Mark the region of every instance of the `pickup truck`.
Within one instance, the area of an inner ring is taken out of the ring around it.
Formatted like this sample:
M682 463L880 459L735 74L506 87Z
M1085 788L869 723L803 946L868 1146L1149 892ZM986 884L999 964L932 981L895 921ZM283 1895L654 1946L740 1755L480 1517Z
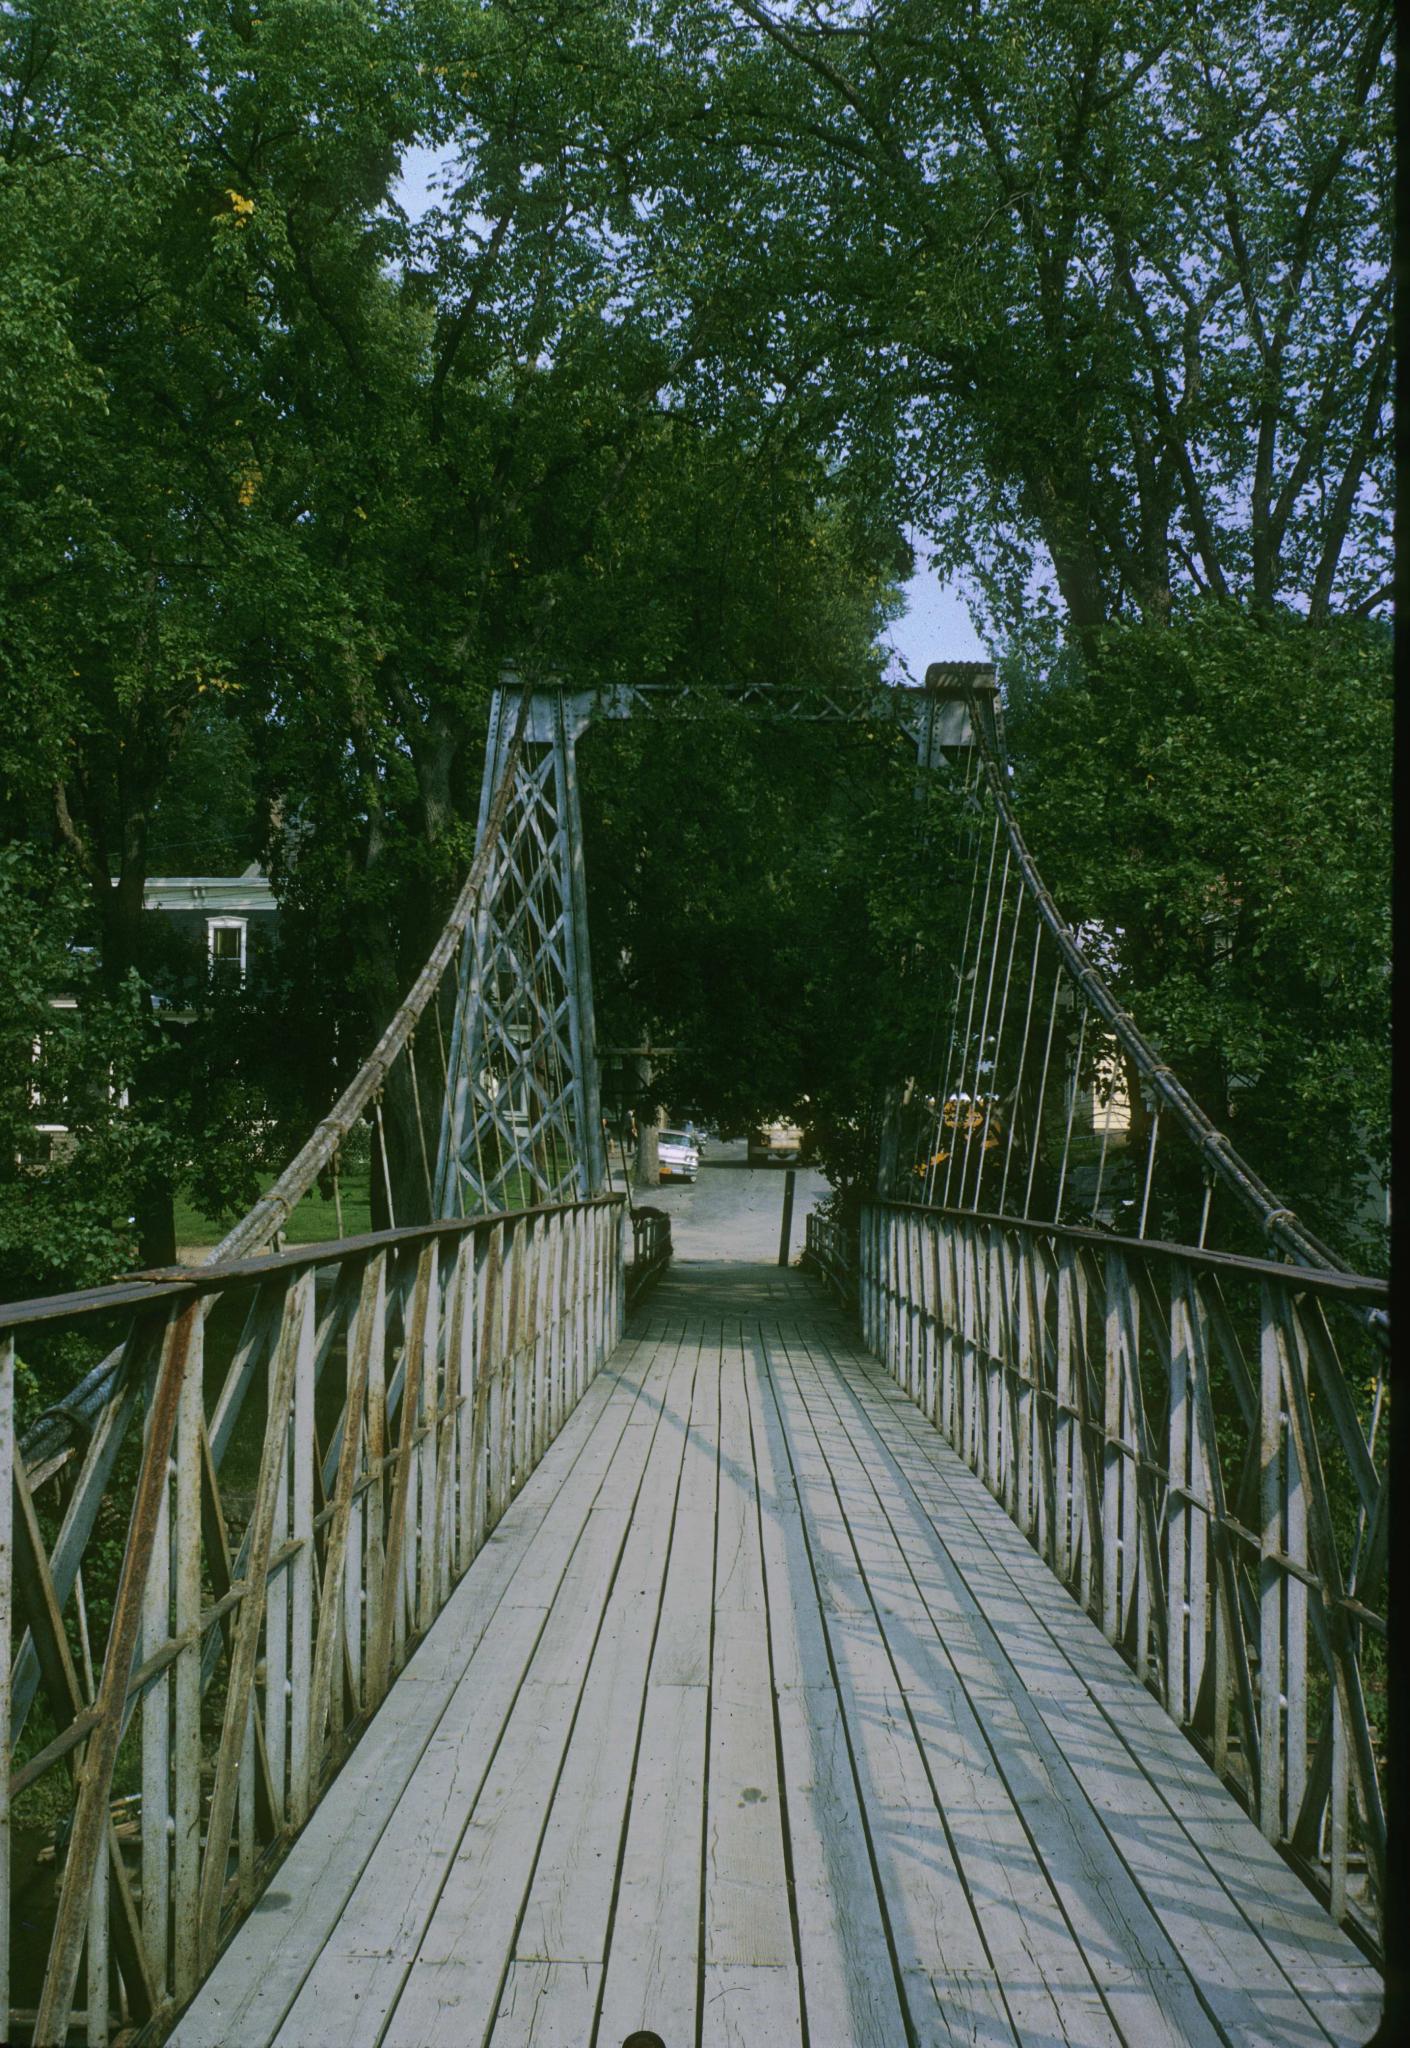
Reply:
M749 1134L747 1156L749 1165L767 1164L775 1161L789 1163L797 1161L801 1154L803 1143L803 1132L797 1125L781 1120L773 1120L755 1127Z

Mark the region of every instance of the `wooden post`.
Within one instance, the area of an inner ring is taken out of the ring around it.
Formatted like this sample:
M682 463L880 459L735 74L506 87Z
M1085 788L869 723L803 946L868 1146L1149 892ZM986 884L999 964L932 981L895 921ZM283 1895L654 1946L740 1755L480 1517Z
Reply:
M779 1267L787 1267L789 1260L796 1178L796 1171L792 1168L787 1168L785 1176L785 1182L778 1263Z

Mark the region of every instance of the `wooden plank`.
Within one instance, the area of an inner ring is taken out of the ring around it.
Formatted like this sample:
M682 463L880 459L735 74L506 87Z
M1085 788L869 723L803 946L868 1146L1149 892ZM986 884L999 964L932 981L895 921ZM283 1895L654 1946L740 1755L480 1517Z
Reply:
M488 2011L493 2005L528 1874L521 1861L531 1854L540 1823L534 1803L546 1805L602 1612L602 1597L624 1540L633 1495L649 1446L645 1431L624 1427L571 1551L562 1559L546 1601L505 1603L505 1627L481 1645L301 1991L277 2038L299 2044L317 2027L343 2044L426 2040L430 2012L446 1994L446 1980L422 1997L417 1962L460 1961L466 1996ZM486 1936L507 1913L507 1925L486 1954Z
M533 1488L526 1492L463 1577L448 1605L397 1681L395 1697L375 1719L277 1875L265 1912L257 1911L239 1930L171 2037L173 2048L226 2048L271 2040L333 1928L482 1643L492 1651L520 1628L512 1611L522 1593L541 1587L557 1556L560 1569L587 1516L604 1466L600 1438L623 1429L646 1358L632 1345L584 1399L545 1458Z
M1271 1948L1266 1871L1250 1884L1246 1867L1271 1854L1228 1796L1109 1647L1100 1640L1008 1523L992 1524L992 1509L956 1472L939 1475L931 1464L931 1498L943 1516L946 1547L963 1572L984 1574L972 1582L988 1625L1027 1684L1026 1698L1034 1701L1055 1751L1074 1760L1080 1775L1077 1798L1107 1830L1124 1867L1156 1913L1182 1962L1195 1962L1221 2024L1250 2025L1256 2038L1274 2038L1268 2027L1306 2029L1310 2016L1295 1995L1297 1977L1314 1993L1304 1958L1294 1965L1292 1947ZM1217 1871L1187 1832L1175 1866L1165 1869L1141 1844L1144 1833L1162 1834L1171 1812L1148 1777L1145 1741L1164 1743L1166 1756L1182 1751L1189 1758L1188 1780L1204 1780L1205 1796L1243 1846ZM1316 1926L1353 1961L1350 1977L1323 1981L1321 1996L1360 1986L1356 1953L1282 1865L1272 1895L1297 1893L1305 1927ZM1143 1730L1135 1745L1119 1739L1128 1717ZM1221 1929L1218 1942L1207 1933L1211 1919ZM1107 1688L1112 1712L1104 1712L1101 1690ZM1244 1986L1257 1987L1256 2001L1243 1997Z
M604 1956L618 1854L626 1821L637 1733L670 1552L672 1516L684 1445L696 1359L678 1337L671 1344L683 1371L672 1380L668 1407L633 1519L633 1527L619 1571L537 1857L532 1885L515 1945L518 1962L600 1964ZM541 1998L550 2002L560 1986L576 1999L576 1980L570 1975L545 1982Z
M705 1864L705 2023L707 2039L762 2038L783 2038L800 2033L796 1951L789 1907L777 1760L768 1610L765 1598L755 1469L741 1345L737 1339L724 1346L720 1402L720 1443Z
M700 2037L702 2048L757 2048L766 2043L785 2048L800 2041L797 1977L793 1966L706 1963Z
M745 1368L745 1388L751 1414L754 1454L762 1512L762 1556L770 1613L770 1635L775 1692L779 1697L795 1687L831 1688L826 1639L816 1582L804 1532L797 1486L768 1378L770 1370L762 1342L750 1345Z
M494 2048L582 2048L590 2041L602 1973L601 1963L517 1960L511 1964L499 2001L491 2037Z
M704 1684L648 1683L627 1834L622 1857L598 2034L600 2042L622 2043L633 2031L653 2030L666 2042L695 2040L699 1956L707 1689Z
M702 1346L682 1466L667 1587L651 1666L650 1683L653 1687L676 1685L708 1687L710 1672L710 1627L713 1597L719 1401L720 1343L717 1338Z
M803 1992L812 2039L854 2043L857 2048L893 2048L905 2031L847 1735L828 1664L825 1632L788 1456L761 1346L753 1346L746 1360L745 1379L751 1414L763 1523L763 1562L768 1600L783 1791L786 1804Z
M910 2026L910 2036L920 2048L996 2048L1015 2039L998 1985L987 1972L944 1971L934 1974L912 1967L903 1972L902 1984Z
M650 2028L668 2041L695 2039L701 1927L707 1725L711 1650L720 1341L713 1334L702 1339L661 1613L642 1714L630 1815L621 1854L598 2034L602 2042L624 2040L632 2032Z
M638 1409L626 1431L566 1574L498 1748L462 1824L462 1834L383 2036L388 2048L415 2048L447 2028L465 2043L483 2039L486 2016L492 2014L534 1871L538 1848L605 1619L641 1604L634 1590L651 1550L650 1509L668 1505L670 1492L652 1489L631 1566L633 1590L616 1606L610 1599L656 1449L666 1479L672 1479L681 1445L661 1419L673 1396L673 1378L688 1384L694 1362L663 1352L653 1362ZM436 1789L452 1816L465 1813L456 1782L442 1778Z

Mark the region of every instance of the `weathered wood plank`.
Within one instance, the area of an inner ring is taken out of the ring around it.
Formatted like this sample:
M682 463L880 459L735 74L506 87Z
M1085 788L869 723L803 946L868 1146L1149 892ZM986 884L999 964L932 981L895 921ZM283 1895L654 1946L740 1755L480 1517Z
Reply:
M628 1808L636 1738L670 1550L670 1524L689 1417L696 1354L676 1344L677 1362L689 1372L672 1378L663 1422L586 1684L536 1861L533 1882L514 1949L518 1963L600 1964L605 1953L618 1855ZM570 1972L544 1981L536 1997L550 2005L560 1990L576 2001L578 1979Z
M865 1830L851 1752L828 1661L826 1639L793 1476L761 1345L755 1345L746 1362L746 1376L762 1509L764 1570L769 1602L783 1790L786 1801L803 1992L812 2038L856 2043L856 2048L888 2048L905 2037L905 2027Z
M1336 2039L1357 2039L1360 2020L1336 2009L1347 1994L1364 1995L1369 1968L1279 1861L1276 1874L1266 1866L1272 1852L1108 1645L948 1453L911 1424L902 1402L858 1360L847 1367L849 1381L894 1445L909 1482L915 1483L951 1557L969 1577L984 1620L1025 1684L1008 1692L1039 1711L1047 1731L1043 1744L1077 1771L1069 1806L1085 1807L1105 1825L1127 1877L1151 1903L1181 1975L1193 1966L1219 2019L1252 2039L1276 2037L1276 2029L1305 2030L1312 2017L1297 1996L1304 1989ZM1143 1837L1165 1838L1172 1813L1150 1773L1148 1755L1181 1756L1180 1779L1188 1790L1201 1785L1201 1804L1222 1817L1224 1856L1217 1868L1185 1828L1177 1876L1143 1847ZM1302 1941L1276 1925L1294 1897ZM1343 1970L1322 1967L1329 1948L1342 1954ZM1118 1730L1140 1727L1138 1743L1123 1741ZM1220 1926L1217 1941L1207 1935L1210 1918ZM1240 1958L1231 1967L1215 1950Z
M736 1336L725 1345L721 1374L719 1487L717 1516L706 1852L705 1941L707 2016L717 1997L747 2003L757 1995L767 2000L775 2025L799 2031L795 1949L790 1915L778 1775L768 1607L765 1599L756 1476L741 1345ZM791 1974L791 1999L776 1979L741 1979L764 1989L733 1991L731 1977L714 1984L714 1967L769 1965Z
M601 1963L517 1960L511 1964L498 2007L491 2038L495 2048L580 2048L592 2039L592 2025L602 1974Z
M679 1455L679 1442L663 1420L693 1366L662 1353L654 1362L561 1586L513 1712L462 1826L461 1836L383 2035L388 2048L413 2048L447 2030L461 2043L482 2041L522 1914L543 1830L605 1619L622 1611L614 1597L630 1529L659 1444L667 1480ZM461 1810L457 1782L442 1786L451 1816ZM639 1543L632 1567L639 1576L644 1560Z
M446 1980L424 2006L416 1982L417 1963L459 1958L468 1996L472 1979L482 2008L492 2007L523 1892L522 1859L538 1835L536 1817L526 1846L521 1826L526 1800L549 1797L555 1772L554 1741L561 1747L602 1615L601 1587L611 1579L630 1513L616 1498L619 1486L630 1500L649 1446L640 1431L623 1426L592 1503L546 1601L526 1601L517 1583L505 1605L505 1625L471 1662L423 1758L277 2038L300 2043L316 2023L347 2048L366 2042L430 2040L428 2012L446 1992ZM485 1921L509 1916L489 1962L482 1942ZM480 1922L473 1951L466 1940Z
M542 1463L537 1486L519 1500L461 1581L436 1626L418 1648L354 1755L281 1868L264 1907L240 1928L171 2038L174 2048L213 2048L271 2040L319 1954L413 1777L479 1646L499 1651L507 1631L517 1630L511 1610L536 1588L570 1551L590 1507L603 1466L599 1424L608 1436L626 1420L608 1412L617 1389L631 1390L648 1363L649 1350L633 1343L625 1347L584 1397Z
M631 1807L608 1958L598 2039L621 2043L634 2031L650 2029L667 2041L695 2039L699 1952L707 1687L678 1683L648 1684Z
M710 1623L713 1595L718 1443L720 1340L717 1334L703 1342L682 1466L667 1586L651 1667L650 1682L653 1687L676 1685L708 1687L710 1672Z
M700 1941L707 1728L709 1696L721 1339L713 1332L703 1335L681 1475L662 1610L642 1714L630 1816L621 1858L599 2026L601 2041L621 2041L634 2031L651 2028L666 2040L695 2038Z

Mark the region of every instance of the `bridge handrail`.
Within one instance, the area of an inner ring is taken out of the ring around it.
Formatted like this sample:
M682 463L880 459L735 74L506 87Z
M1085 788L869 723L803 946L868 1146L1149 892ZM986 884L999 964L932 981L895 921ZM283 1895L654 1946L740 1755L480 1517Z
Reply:
M1368 1951L1379 1958L1385 1857L1383 1693L1388 1511L1385 1352L1366 1325L1388 1296L1381 1279L953 1207L878 1200L861 1217L859 1311L865 1340L989 1490L1284 1855Z
M521 1218L555 1215L565 1208L624 1207L625 1197L611 1192L572 1204L544 1204L415 1224L296 1246L252 1257L203 1262L200 1266L155 1267L94 1288L0 1304L0 1329L11 1331L42 1325L50 1329L79 1326L86 1320L159 1303L205 1297L233 1286L279 1274L295 1274L379 1250L412 1247Z
M841 1305L849 1308L855 1305L858 1280L854 1242L850 1241L842 1223L836 1216L824 1214L814 1207L805 1218L804 1265L813 1267L835 1292Z
M667 1268L673 1255L672 1233L669 1213L653 1206L638 1204L631 1209L630 1220L633 1238L633 1256L627 1275L627 1304L630 1309L644 1295Z
M1139 1238L1105 1230L995 1212L904 1201L898 1198L878 1203L878 1207L1000 1227L1033 1237L1182 1261L1190 1266L1233 1277L1264 1278L1293 1283L1298 1289L1375 1310L1389 1310L1390 1282L1380 1277L1356 1273L1342 1266L1300 1265L1290 1270L1289 1263L1152 1238Z
M170 1269L78 1295L0 1308L0 1790L0 2034L16 2038L10 1937L17 1922L33 1955L35 1902L10 1910L12 1803L46 1780L48 1814L66 1780L67 1810L57 1845L57 1895L36 2010L23 2016L36 2044L66 2041L87 1956L87 2039L127 2026L160 2027L192 1993L416 1645L620 1338L625 1302L624 1197L607 1197L422 1224L188 1270ZM12 1399L18 1339L54 1331L108 1338L115 1320L126 1330L106 1401L91 1419L80 1487L36 1507L37 1472L14 1441ZM127 1536L116 1567L94 1510L120 1491ZM228 1452L237 1444L248 1474L257 1451L253 1496L232 1492ZM9 1765L39 1696L46 1714L18 1768ZM216 1400L205 1401L206 1360L224 1367Z

